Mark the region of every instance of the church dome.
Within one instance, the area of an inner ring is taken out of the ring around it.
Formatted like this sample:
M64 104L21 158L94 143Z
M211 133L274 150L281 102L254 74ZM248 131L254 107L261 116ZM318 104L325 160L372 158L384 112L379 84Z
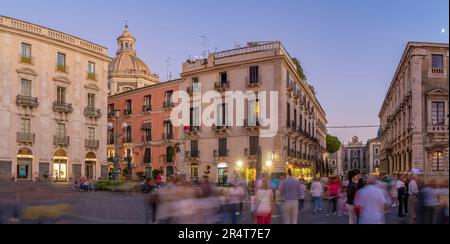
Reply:
M146 79L152 80L157 80L160 78L158 76L152 73L150 69L145 62L138 58L135 50L136 40L135 38L128 29L128 26L126 25L124 30L121 35L117 39L118 45L117 54L115 58L110 62L108 69L109 77L113 77L117 76L124 77L142 77Z

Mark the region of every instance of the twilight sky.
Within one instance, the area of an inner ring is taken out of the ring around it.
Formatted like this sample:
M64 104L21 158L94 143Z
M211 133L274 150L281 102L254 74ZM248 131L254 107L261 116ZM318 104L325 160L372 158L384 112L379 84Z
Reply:
M160 74L162 79L166 80L167 66L166 60L170 57L170 70L173 78L179 77L181 65L188 57L201 56L203 49L201 35L206 35L209 51L233 48L236 44L243 45L248 41L281 40L290 54L300 59L309 83L315 87L321 104L326 111L329 126L370 125L379 125L378 113L400 58L408 41L449 42L449 0L276 0L221 0L193 0L189 1L175 0L79 0L75 1L33 0L10 1L0 0L0 15L9 16L58 30L108 47L111 57L115 54L117 37L121 34L126 19L131 31L137 39L138 55L149 65L153 72ZM354 134L365 140L376 136L377 129L329 129L330 133L338 136L341 141L348 142Z

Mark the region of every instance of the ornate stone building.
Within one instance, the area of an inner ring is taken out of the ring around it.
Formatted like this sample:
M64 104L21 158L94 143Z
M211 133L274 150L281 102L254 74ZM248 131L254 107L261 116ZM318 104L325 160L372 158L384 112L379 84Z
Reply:
M381 145L381 141L379 137L376 138L368 140L367 145L368 162L369 168L369 172L372 173L376 173L376 174L380 173L380 165Z
M137 57L136 48L136 39L129 31L126 25L123 32L117 39L118 44L117 55L109 65L108 74L108 83L109 95L114 95L118 93L124 92L143 87L159 83L159 76L152 73L148 66L142 60Z
M444 178L448 179L448 162L449 135L448 126L449 118L448 69L449 53L448 44L412 42L408 43L379 113L380 122L382 126L381 131L381 172L388 174L394 174L411 172L412 167L418 169L427 179L431 177Z
M354 136L351 141L343 145L343 170L346 174L350 169L358 169L365 174L370 172L368 161L367 144L363 144L363 142L359 140L358 136Z
M107 119L105 115L107 106L107 73L110 60L104 47L52 29L0 15L0 177L28 181L47 178L57 181L69 181L75 177L84 176L95 179L106 175L106 141Z
M184 132L186 154L184 159L187 163L182 171L186 173L188 179L195 181L206 175L210 180L219 184L228 184L240 179L248 183L254 182L258 171L277 176L285 176L288 168L292 169L295 177L304 177L309 180L317 173L324 172L324 167L326 140L326 115L319 102L312 87L299 77L296 67L288 53L280 42L263 42L261 43L249 43L246 47L209 54L207 59L194 60L184 63L181 76L183 81L181 89L187 91L194 99L191 106L191 126L186 127ZM219 108L216 117L216 122L213 127L195 124L199 119L200 104L195 102L195 93L203 95L213 89L223 95L228 91L278 91L278 97L276 101L258 98L248 99L240 106L244 107L242 126L236 126L238 122L231 119L226 111L230 108L237 109L228 101L218 104ZM278 107L277 122L278 131L271 137L260 136L265 126L262 125L260 104L265 101L267 110L273 104ZM201 89L196 88L201 83Z

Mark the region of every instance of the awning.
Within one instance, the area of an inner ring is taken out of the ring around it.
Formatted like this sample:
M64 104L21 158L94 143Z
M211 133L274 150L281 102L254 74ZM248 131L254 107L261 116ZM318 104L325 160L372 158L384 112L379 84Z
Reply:
M144 130L151 130L151 122L145 122L144 124L143 122L141 129Z

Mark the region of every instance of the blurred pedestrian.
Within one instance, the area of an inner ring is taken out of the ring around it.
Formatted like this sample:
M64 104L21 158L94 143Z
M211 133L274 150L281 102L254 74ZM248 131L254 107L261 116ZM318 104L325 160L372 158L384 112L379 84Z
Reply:
M346 189L345 187L341 187L340 189L340 193L338 195L338 216L346 215L347 217L348 213L346 206L347 197L346 194Z
M270 224L271 222L273 203L274 205L273 196L273 191L269 188L269 184L267 180L264 180L262 186L261 184L261 188L257 190L255 198L255 213L257 220L257 224Z
M382 189L376 186L377 179L374 175L370 175L366 177L366 181L367 185L363 188L358 191L354 204L359 210L360 214L359 224L385 224L385 214L389 207L388 202L387 196Z
M347 209L349 216L349 224L356 224L357 220L357 216L355 211L354 202L355 196L358 189L358 185L357 185L361 177L360 171L357 169L353 169L348 173L348 177L349 183L347 189Z
M398 210L398 217L404 217L407 212L406 205L405 207L406 197L406 196L405 176L401 175L396 182L397 196L398 201L399 205Z
M276 177L274 177L271 181L271 186L273 193L273 198L276 203L277 199L277 192L279 188L279 179L277 175Z
M306 186L303 178L300 178L299 180L300 184L300 188L299 203L299 211L302 211L304 208L304 202L305 198Z
M341 187L339 180L335 177L331 177L328 186L328 191L327 195L329 200L329 212L328 214L336 215L337 213L337 204L339 191Z
M427 185L423 190L424 198L424 223L427 224L435 224L436 222L436 215L439 205L439 191L438 187L437 182L434 178L429 181L428 187Z
M412 175L408 185L409 203L410 212L409 210L410 216L410 224L414 224L416 223L417 209L417 199L419 191L419 189L417 183L418 176L414 175Z
M448 224L449 222L449 184L448 180L444 180L441 184L440 186L439 193L440 209L438 215L438 224Z
M319 211L320 213L322 210L322 197L324 188L321 181L318 177L316 177L311 185L311 187L310 191L312 196L313 208L313 212L315 213Z
M298 220L298 201L301 189L300 186L300 182L292 177L292 171L290 168L288 171L288 178L281 183L280 191L283 201L283 208L284 224L297 224Z

